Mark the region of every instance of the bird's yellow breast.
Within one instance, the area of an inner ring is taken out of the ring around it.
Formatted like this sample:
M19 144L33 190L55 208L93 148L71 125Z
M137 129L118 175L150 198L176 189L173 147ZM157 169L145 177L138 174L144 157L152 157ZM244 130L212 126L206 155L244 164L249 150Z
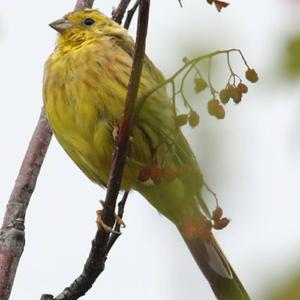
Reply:
M50 123L58 140L77 165L83 170L90 179L102 184L106 184L110 169L113 151L115 146L112 134L114 128L118 123L122 115L128 80L131 66L130 61L126 55L112 44L108 39L103 39L100 43L95 42L83 44L79 47L72 48L68 45L64 48L57 49L50 57L46 64L44 79L44 100L46 112Z

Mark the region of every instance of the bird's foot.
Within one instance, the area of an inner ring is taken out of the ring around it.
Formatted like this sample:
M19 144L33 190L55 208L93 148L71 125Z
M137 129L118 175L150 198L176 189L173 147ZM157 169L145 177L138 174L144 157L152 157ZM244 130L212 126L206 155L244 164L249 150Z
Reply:
M114 126L112 133L113 138L116 143L118 141L119 129L119 125L115 125L117 126Z
M104 222L102 218L103 212L102 208L101 210L97 210L96 213L97 217L96 219L96 223L98 227L98 228L102 228L105 232L110 233L112 232L112 228L106 224Z
M118 233L119 235L119 232L114 232L112 228L113 227L108 226L103 220L103 209L96 211L97 218L96 219L96 223L98 227L103 229L105 232L112 233ZM125 228L126 226L123 220L119 216L115 214L115 219L117 224L122 227Z
M118 142L118 138L119 134L120 125L115 125L112 132L112 135L115 142ZM133 141L133 136L130 136L129 138L129 142L132 143Z

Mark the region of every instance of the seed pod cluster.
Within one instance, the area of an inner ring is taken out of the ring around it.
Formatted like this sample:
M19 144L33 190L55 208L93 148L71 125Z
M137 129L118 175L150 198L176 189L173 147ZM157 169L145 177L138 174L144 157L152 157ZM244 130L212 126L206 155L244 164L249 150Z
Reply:
M188 123L192 128L196 127L199 123L200 121L200 117L198 113L196 111L192 110L191 110L189 114L181 114L176 117L176 122L179 127L186 125Z
M225 116L225 110L223 105L225 105L231 100L236 104L240 103L244 94L248 93L248 86L240 80L240 81L237 85L235 84L236 78L240 78L237 75L233 74L231 75L234 78L233 83L227 83L226 87L219 92L219 100L216 96L216 92L212 93L213 98L208 102L207 109L209 114L219 119L223 119ZM258 76L255 70L248 68L245 74L246 79L254 83L258 81Z
M225 119L225 109L224 107L231 99L233 103L238 104L242 101L243 95L248 92L248 87L236 73L235 75L228 58L228 64L231 74L225 87L218 92L214 87L211 80L211 76L210 72L207 79L204 78L197 67L193 65L191 67L195 68L194 83L194 90L196 94L198 94L206 90L210 90L211 98L207 104L207 110L210 115L218 119ZM192 108L188 100L185 96L183 90L183 84L185 79L191 70L190 68L185 75L179 90L174 95L181 94L185 107L189 108L191 112L176 116L176 122L179 127L189 124L190 127L194 128L199 124L200 118L199 114ZM250 68L240 51L239 51L247 67L245 74L246 79L251 82L254 83L258 81L258 75L254 69ZM189 59L185 57L183 60L186 65L190 63ZM209 4L223 1L207 0ZM228 51L227 55L229 55Z
M213 98L208 102L207 109L209 114L216 117L218 119L223 119L225 116L225 112L224 107L220 102L218 99Z
M199 114L197 112L193 111L191 111L189 115L188 121L190 126L193 128L197 126L199 124L200 118Z
M196 77L194 80L195 86L194 88L196 93L199 93L205 90L208 86L207 82L201 77Z
M224 228L229 224L230 220L228 218L224 217L223 216L223 211L221 207L217 206L215 210L214 210L212 214L213 228L217 230L220 230Z
M254 69L252 69L248 68L245 74L246 79L253 83L256 83L258 80L258 75Z
M177 115L176 120L177 125L180 127L186 125L188 121L188 114L179 114L181 115Z
M237 86L234 84L227 84L226 88L221 90L219 94L220 100L223 104L227 104L231 98L233 101L233 102L237 104L241 102L243 94L244 94L248 92L248 88L247 85L242 82L240 82Z

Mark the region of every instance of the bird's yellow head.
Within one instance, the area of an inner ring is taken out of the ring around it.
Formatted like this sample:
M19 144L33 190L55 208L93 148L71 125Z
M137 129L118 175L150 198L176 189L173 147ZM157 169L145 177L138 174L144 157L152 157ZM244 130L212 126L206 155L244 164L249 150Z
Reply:
M64 17L49 24L51 27L60 33L60 35L58 43L63 42L74 42L74 43L89 39L102 34L106 34L113 29L112 28L117 26L117 24L109 18L104 15L97 10L91 9L86 9L84 10L72 12L64 16Z

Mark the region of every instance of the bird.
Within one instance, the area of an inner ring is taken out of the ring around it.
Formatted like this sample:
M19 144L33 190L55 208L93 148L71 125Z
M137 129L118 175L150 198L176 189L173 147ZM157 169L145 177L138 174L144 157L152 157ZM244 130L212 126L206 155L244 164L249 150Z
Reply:
M133 60L135 44L128 31L98 10L86 9L69 13L49 25L59 33L55 48L44 65L43 98L46 115L55 137L69 156L90 180L102 187L107 187L116 143L116 133L122 118ZM121 183L121 191L135 190L147 199L159 212L175 224L198 265L209 282L215 294L221 288L226 292L217 299L249 299L243 286L210 230L210 221L211 215L203 199L201 192L204 182L200 168L193 152L176 121L176 114L170 97L164 84L164 75L145 54L137 99L137 106L144 100L136 115L131 135L130 148Z

